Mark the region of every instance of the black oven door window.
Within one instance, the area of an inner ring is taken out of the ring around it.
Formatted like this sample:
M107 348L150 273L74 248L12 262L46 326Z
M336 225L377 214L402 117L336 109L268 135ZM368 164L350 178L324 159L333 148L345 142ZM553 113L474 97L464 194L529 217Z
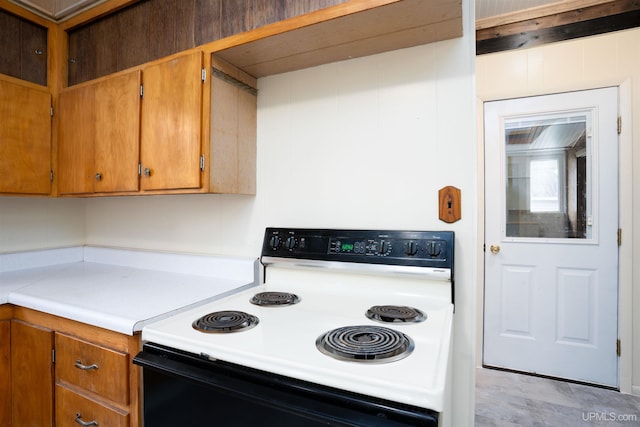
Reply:
M421 408L412 407L317 385L236 365L211 360L150 343L134 359L134 363L143 366L144 427L232 426L236 427L273 426L281 427L348 426L384 427L419 426L438 426L438 413Z

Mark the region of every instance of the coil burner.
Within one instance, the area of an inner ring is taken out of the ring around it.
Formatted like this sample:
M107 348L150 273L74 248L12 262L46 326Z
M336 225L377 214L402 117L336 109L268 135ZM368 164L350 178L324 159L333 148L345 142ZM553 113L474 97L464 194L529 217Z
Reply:
M264 306L285 306L297 304L301 299L295 294L284 292L275 292L263 292L255 294L251 299L250 302L255 305Z
M373 306L367 310L366 315L369 319L385 323L418 323L426 320L427 316L418 309L406 306L385 305L377 306Z
M228 333L242 331L250 329L257 325L259 323L259 319L255 316L241 311L218 311L203 316L192 323L193 328L199 331L209 333Z
M316 345L319 351L329 356L339 360L369 363L384 363L396 361L405 358L413 351L414 343L409 337L402 333L385 327L367 326L350 326L333 329L320 336L316 341Z

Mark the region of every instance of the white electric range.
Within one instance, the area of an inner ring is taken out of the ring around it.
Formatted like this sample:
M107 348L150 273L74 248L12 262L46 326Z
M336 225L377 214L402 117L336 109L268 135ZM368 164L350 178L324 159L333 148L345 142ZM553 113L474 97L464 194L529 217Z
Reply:
M454 234L448 232L268 228L265 233L261 261L265 267L264 284L198 307L147 326L141 331L145 348L134 360L144 368L145 427L172 425L171 413L181 413L180 425L199 425L211 416L241 426L259 422L263 425L299 425L303 418L306 425L371 426L442 425L449 405L450 352L453 317L453 278ZM170 398L169 389L182 390Z

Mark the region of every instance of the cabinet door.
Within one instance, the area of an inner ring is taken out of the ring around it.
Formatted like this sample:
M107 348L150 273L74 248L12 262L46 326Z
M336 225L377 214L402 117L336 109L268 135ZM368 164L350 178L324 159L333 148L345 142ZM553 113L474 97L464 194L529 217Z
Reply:
M49 194L51 189L50 177L51 165L51 96L47 88L41 88L0 79L0 193L29 194Z
M89 193L93 192L95 176L94 159L94 143L96 123L94 103L95 95L95 87L90 85L68 89L59 94L59 125L57 185L59 194L66 194Z
M58 193L64 194L138 191L138 171L139 155L140 71L136 71L104 79L94 83L68 89L61 93L59 99L60 119L58 153Z
M12 376L11 380L12 388L12 427L32 426L45 427L53 425L53 368L52 357L54 333L50 330L14 320L11 323L11 364Z
M141 125L141 160L143 171L141 182L141 190L158 190L199 188L201 184L200 157L201 153L202 67L202 53L196 52L144 68L143 73L144 96L142 102Z
M11 363L11 352L10 342L11 332L11 322L8 320L0 321L0 425L4 426L11 427Z
M137 191L139 184L138 166L139 162L140 96L141 72L137 71L104 80L95 86L95 132L95 175L101 179L95 179L95 192L104 192Z

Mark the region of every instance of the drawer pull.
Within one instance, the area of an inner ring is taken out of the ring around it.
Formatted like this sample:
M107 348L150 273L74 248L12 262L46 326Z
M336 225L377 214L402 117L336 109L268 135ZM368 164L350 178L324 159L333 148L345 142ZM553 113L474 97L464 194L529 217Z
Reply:
M90 421L87 422L87 421L82 420L82 415L79 413L76 414L75 422L83 426L97 426L99 425L97 421L94 420Z
M76 368L83 370L96 370L99 368L97 364L85 365L79 360L76 360L75 365Z

